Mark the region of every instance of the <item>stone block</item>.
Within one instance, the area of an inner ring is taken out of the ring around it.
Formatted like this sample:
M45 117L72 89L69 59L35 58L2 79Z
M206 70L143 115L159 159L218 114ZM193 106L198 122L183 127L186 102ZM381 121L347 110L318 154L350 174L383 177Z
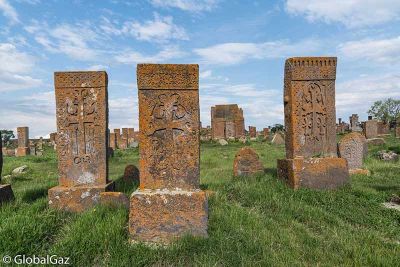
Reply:
M10 201L14 199L14 195L10 184L0 184L0 204L4 202L6 202Z

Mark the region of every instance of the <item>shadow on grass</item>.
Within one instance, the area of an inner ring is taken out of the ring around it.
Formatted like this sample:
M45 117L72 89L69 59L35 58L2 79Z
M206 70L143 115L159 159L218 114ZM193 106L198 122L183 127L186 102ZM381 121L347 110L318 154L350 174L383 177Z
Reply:
M131 193L137 189L139 185L139 183L137 182L128 182L124 180L122 176L115 180L114 179L115 185L115 191L120 192L122 192L129 195Z
M22 201L25 202L30 203L34 202L38 199L45 197L47 197L48 192L48 188L47 187L44 187L40 188L35 188L27 190L26 191L23 195L22 197Z
M400 191L400 185L371 185L371 188L374 188L375 190L385 192Z
M264 173L269 175L275 178L277 178L277 168L265 168L264 171Z

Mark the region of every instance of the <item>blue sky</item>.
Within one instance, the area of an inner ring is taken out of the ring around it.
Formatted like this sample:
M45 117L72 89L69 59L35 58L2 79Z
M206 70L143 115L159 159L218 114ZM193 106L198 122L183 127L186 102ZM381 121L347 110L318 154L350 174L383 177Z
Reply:
M45 136L56 130L53 72L68 70L106 70L109 76L110 128L133 127L138 128L138 109L136 75L136 64L145 62L160 63L198 63L200 67L200 86L201 120L205 126L210 124L210 107L215 104L238 103L244 110L246 128L254 124L259 129L283 121L283 69L285 58L293 56L338 56L338 66L336 89L337 116L347 121L350 113L358 113L361 119L366 119L368 108L374 101L389 97L400 98L400 0L338 0L334 1L306 0L251 1L225 0L146 0L138 1L116 0L88 1L80 0L0 0L0 128L14 129L18 126L29 126L31 137Z

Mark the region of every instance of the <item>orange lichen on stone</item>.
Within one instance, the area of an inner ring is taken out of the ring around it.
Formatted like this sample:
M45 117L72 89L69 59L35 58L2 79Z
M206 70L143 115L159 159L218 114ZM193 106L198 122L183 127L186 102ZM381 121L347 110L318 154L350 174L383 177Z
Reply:
M59 179L59 186L49 190L49 206L70 211L81 211L92 206L98 202L100 192L111 190L114 186L108 179L108 142L107 138L108 128L108 111L107 88L108 79L106 72L92 72L56 72L54 76L55 84L57 127L57 144Z
M253 175L260 174L264 173L264 168L262 163L258 155L252 148L248 147L242 147L236 154L234 160L233 166L234 176L248 176Z
M188 234L207 237L208 206L206 194L199 187L199 162L200 158L199 139L199 103L198 80L198 65L148 64L138 64L137 73L139 96L139 114L140 144L139 148L140 156L140 189L133 193L130 200L129 230L132 241L151 242L168 244L178 237Z
M337 158L335 100L336 58L332 57L301 57L287 59L285 66L284 91L285 135L286 159L278 161L278 176L294 188L302 187L317 188L333 188L343 185L349 178L346 160Z
M138 168L134 165L130 164L125 167L124 174L123 178L125 182L130 183L139 183L140 179L139 177L140 173Z
M29 145L29 128L27 127L17 127L18 142L18 146L15 152L15 154L17 157L26 156L30 154Z
M239 108L237 104L228 104L226 105L218 105L211 107L211 135L212 139L220 139L239 138L245 136L245 129L243 112L242 108Z
M339 156L342 158L346 159L348 163L349 171L356 169L361 169L362 167L364 157L366 157L368 152L368 147L366 138L361 134L357 132L352 132L345 135L340 141L338 146Z

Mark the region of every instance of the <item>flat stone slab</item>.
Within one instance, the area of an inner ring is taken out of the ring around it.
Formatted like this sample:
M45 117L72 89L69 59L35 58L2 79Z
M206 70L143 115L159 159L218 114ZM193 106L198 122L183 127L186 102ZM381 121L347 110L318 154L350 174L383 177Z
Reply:
M208 205L207 197L205 192L200 190L192 191L174 190L145 190L136 190L131 196L130 201L129 228L131 241L136 242L155 243L168 244L174 241L174 240L187 234L195 236L207 237Z
M349 178L348 166L346 159L340 158L313 158L309 159L286 159L278 160L277 170L278 168L278 178L283 179L291 188L297 189L302 187L316 189L333 189L342 186L348 182Z
M10 184L1 184L0 187L0 204L4 202L10 201L14 199L14 195Z
M91 208L100 202L100 193L108 191L113 191L114 187L114 182L107 183L109 184L98 186L74 186L76 187L57 186L49 189L48 193L49 203L49 207L71 212L82 212L86 210Z
M400 204L399 204L392 202L386 202L382 204L385 208L392 209L396 209L394 210L400 211Z

